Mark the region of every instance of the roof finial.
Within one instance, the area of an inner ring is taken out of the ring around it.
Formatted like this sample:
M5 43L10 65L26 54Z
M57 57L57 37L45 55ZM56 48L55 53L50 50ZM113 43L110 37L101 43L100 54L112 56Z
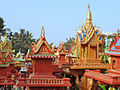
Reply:
M45 38L44 31L44 26L42 26L41 34L41 38L44 39Z
M90 9L90 5L88 3L88 9Z
M90 5L88 3L88 9L86 21L86 26L88 29L91 24L92 26L92 17L90 9Z

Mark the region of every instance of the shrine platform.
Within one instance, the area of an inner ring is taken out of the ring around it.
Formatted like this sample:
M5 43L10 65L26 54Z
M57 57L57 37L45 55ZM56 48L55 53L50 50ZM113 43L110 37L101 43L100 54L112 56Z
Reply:
M109 73L107 74L105 74L98 72L90 70L86 70L84 74L86 76L90 78L94 79L98 81L103 82L107 84L114 85L119 85L120 83L120 72L116 72L115 70L109 70Z

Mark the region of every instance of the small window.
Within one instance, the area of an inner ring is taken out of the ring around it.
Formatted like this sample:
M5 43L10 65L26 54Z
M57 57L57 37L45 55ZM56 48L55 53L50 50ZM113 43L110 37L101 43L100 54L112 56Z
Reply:
M116 60L113 60L113 64L116 64Z

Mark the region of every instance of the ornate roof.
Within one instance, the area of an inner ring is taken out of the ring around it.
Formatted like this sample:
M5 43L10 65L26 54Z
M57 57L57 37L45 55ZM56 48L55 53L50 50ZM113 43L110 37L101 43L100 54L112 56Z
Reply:
M28 57L33 58L42 58L44 56L50 56L48 55L54 56L55 46L52 47L52 44L48 44L48 42L46 40L44 31L44 27L42 27L40 39L38 40L37 44L33 43L32 47L31 45L31 50L32 52L29 56L30 50L29 51L28 55L27 53L28 56L26 57L30 58ZM46 57L44 58L48 58L50 57ZM41 55L42 55L42 56L41 57Z
M119 29L117 30L117 34L114 42L111 42L110 49L110 51L109 52L105 52L105 54L109 55L120 56L120 42Z
M66 49L63 45L63 43L60 43L56 50L57 53L60 54L66 54Z
M78 33L77 31L77 35L79 39L82 44L86 44L89 40L90 42L90 40L93 36L94 35L97 42L97 43L101 44L102 43L102 39L100 35L102 34L99 32L99 28L96 28L96 24L95 26L93 26L92 21L92 17L89 5L88 8L88 9L86 21L86 25L82 25L84 26L80 27L80 31Z

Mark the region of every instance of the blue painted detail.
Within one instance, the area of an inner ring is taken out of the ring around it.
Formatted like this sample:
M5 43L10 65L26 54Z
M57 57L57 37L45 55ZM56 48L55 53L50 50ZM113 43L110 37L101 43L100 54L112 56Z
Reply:
M29 62L28 65L31 66L31 62Z
M120 39L119 39L116 44L116 46L120 46Z
M97 32L96 33L97 35Z
M54 62L57 62L56 58L55 57Z
M86 32L82 31L84 37L86 37L85 33Z
M82 35L79 35L80 39L83 40Z
M27 63L25 63L25 66L27 66Z
M99 40L101 40L101 36L99 36Z

